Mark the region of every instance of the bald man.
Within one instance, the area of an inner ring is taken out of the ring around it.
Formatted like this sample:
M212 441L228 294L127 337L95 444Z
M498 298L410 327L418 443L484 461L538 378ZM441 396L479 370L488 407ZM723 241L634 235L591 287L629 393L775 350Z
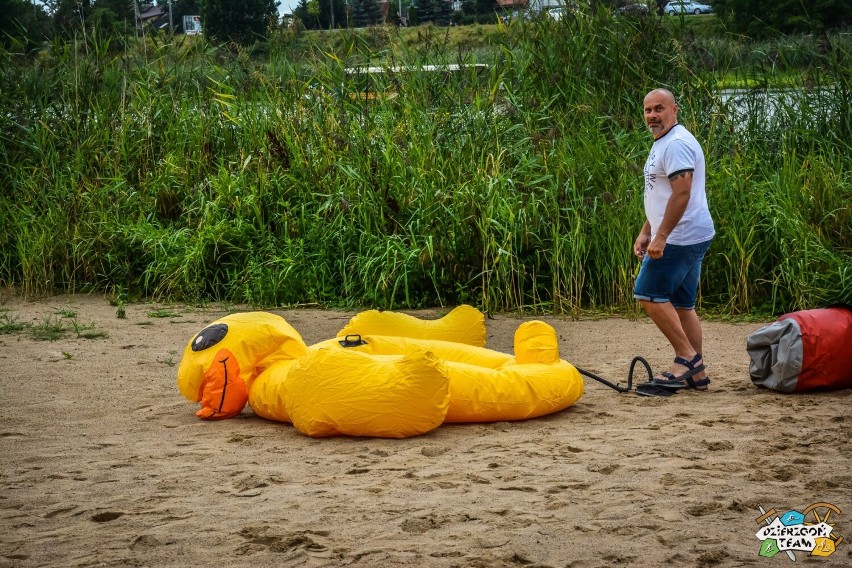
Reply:
M674 362L669 370L650 382L656 387L639 394L648 394L663 389L664 393L688 388L706 390L709 384L702 355L702 331L695 305L702 262L715 234L713 221L708 208L705 190L705 162L701 145L689 131L677 122L678 106L672 93L665 89L654 89L644 97L644 120L654 140L644 167L644 205L646 220L633 246L634 253L643 262L635 284L634 296L671 345L674 352Z

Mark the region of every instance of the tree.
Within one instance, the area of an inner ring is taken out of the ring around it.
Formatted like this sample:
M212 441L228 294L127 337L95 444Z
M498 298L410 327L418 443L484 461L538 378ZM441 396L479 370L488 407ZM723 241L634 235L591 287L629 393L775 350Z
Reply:
M114 14L117 20L128 22L133 22L135 18L135 13L132 2L128 2L127 0L95 0L93 4L93 10L109 10Z
M59 33L66 35L72 35L83 28L92 11L92 2L89 0L57 0L53 13L54 26Z
M338 28L347 26L347 17L346 0L300 0L299 4L294 10L294 16L298 18L306 29L329 29L333 27ZM332 7L333 9L333 20L334 26L332 26Z
M414 0L413 5L416 11L417 19L417 23L422 23L433 22L435 18L435 0Z
M135 11L131 2L124 0L95 0L90 21L92 28L97 30L102 36L107 36L131 33L135 28Z
M450 0L416 0L415 4L420 24L421 23L431 22L438 25L449 25L452 14L452 6Z
M437 3L435 22L437 24L446 26L451 24L453 10L452 7L452 2L449 0L437 0L436 5Z
M70 37L82 32L86 35L94 34L101 38L129 33L135 28L135 14L132 2L125 0L57 0L44 3L52 9L53 25L58 34Z
M363 27L376 24L381 22L383 18L382 10L378 0L352 0L352 9L353 25L357 27Z
M778 33L819 32L832 28L839 28L852 23L852 10L850 10L850 0L813 0L809 2L798 0L715 0L714 6L720 18L730 30L752 37L762 37Z
M205 35L216 41L233 41L240 44L247 45L265 37L270 23L273 19L277 19L277 2L273 0L199 0L202 22Z
M475 21L482 23L495 22L495 13L501 10L500 6L493 0L463 0L461 4L461 13L469 17L464 20L470 23Z
M42 6L34 4L27 0L0 0L0 45L8 45L13 42L19 42L30 48L50 37L50 22L49 17Z

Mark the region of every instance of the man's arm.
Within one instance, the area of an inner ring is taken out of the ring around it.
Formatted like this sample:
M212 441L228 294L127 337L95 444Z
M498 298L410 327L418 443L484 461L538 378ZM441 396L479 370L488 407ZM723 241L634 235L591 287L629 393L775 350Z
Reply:
M656 233L647 248L647 254L654 259L662 257L667 238L681 220L689 202L694 171L686 170L673 174L670 178L672 193L667 204L663 219Z

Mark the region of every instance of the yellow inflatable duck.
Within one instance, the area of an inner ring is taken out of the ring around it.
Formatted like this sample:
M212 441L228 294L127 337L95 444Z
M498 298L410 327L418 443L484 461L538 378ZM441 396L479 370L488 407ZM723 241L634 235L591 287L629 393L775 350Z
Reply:
M255 413L267 419L292 423L300 432L313 437L341 435L402 438L423 434L446 422L485 422L528 419L559 411L575 403L583 393L583 381L576 368L559 358L556 330L541 320L521 323L514 336L515 357L484 348L486 335L483 314L471 306L459 306L441 319L428 321L399 313L370 311L356 315L335 338L307 347L298 332L281 317L264 311L232 314L215 321L188 342L178 372L179 389L188 400L202 403L197 415L203 419L227 419L240 413L247 402Z

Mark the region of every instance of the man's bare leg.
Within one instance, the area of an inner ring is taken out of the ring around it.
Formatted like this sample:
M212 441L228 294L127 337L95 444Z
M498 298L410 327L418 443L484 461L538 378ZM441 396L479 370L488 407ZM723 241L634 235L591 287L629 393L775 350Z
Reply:
M693 309L691 317L688 313L681 317L680 312L685 310L676 310L670 302L654 302L646 300L640 300L640 304L674 349L676 356L691 361L698 351L690 340L690 335L696 336L696 325L700 345L700 338L701 334L700 323ZM670 372L677 377L688 371L687 367L673 362ZM687 325L682 324L682 317L687 318Z
M685 334L689 342L697 353L703 353L703 333L700 320L694 309L685 309L675 308ZM704 378L706 374L703 370L694 376L697 379Z
M681 323L681 326L691 346L696 352L701 353L702 351L703 337L701 323L694 309L685 309L675 308L678 317Z

